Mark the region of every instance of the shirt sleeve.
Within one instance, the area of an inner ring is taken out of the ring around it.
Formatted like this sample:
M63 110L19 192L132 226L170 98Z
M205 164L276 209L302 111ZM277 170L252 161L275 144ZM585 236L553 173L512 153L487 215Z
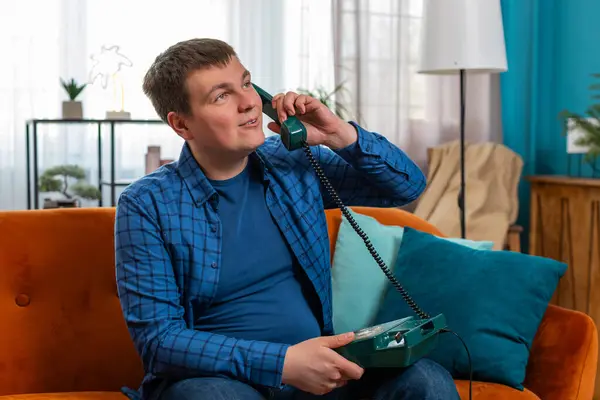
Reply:
M264 386L281 387L283 364L288 345L268 342L241 340L216 334L189 329L184 321L184 308L179 300L182 288L178 287L168 249L163 240L157 218L131 196L122 195L117 206L115 227L116 271L118 292L125 320L137 350L141 356L146 372L159 376L179 378L209 375L222 375Z
M417 199L425 189L426 179L419 167L400 149L391 143L383 136L377 133L367 131L355 123L351 122L357 131L357 141L347 147L337 150L332 150L324 146L318 146L315 151L316 156L325 175L331 183L345 205L350 206L355 205L359 206L388 207L405 205ZM325 208L338 207L324 190Z

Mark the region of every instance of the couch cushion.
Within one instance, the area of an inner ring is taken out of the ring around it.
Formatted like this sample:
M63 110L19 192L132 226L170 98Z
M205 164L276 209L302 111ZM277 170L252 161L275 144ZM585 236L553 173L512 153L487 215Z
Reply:
M34 394L12 395L0 396L0 400L127 400L126 396L119 392L68 392L66 393L56 393Z
M370 326L377 313L388 280L360 238L346 218L342 218L339 229L332 266L332 297L334 330L339 333L361 329ZM375 218L349 210L356 222L367 235L384 262L389 268L393 269L402 240L404 232L404 227L395 225L388 225L381 223ZM492 250L493 242L485 241L475 241L457 238L446 238L444 239L478 249Z
M522 391L499 384L480 382L473 382L472 388L473 400L540 400L540 398L532 392L527 389ZM460 396L462 400L469 400L469 381L457 380L455 382Z
M114 252L114 209L70 209L15 211L0 211L0 325L11 329L0 329L0 395L16 393L47 393L81 391L118 391L122 386L137 387L143 376L142 364L128 332L121 310L115 281Z
M522 390L531 346L541 321L560 278L566 270L566 265L555 260L507 251L480 251L439 239L432 235L406 228L394 272L395 276L421 308L432 315L444 314L450 329L459 334L468 346L472 361L474 379L478 381L499 383ZM455 379L464 379L468 376L469 366L467 355L461 341L451 334L441 335L439 345L428 356L449 370ZM399 292L389 285L387 293L375 323L387 322L415 314L406 304Z

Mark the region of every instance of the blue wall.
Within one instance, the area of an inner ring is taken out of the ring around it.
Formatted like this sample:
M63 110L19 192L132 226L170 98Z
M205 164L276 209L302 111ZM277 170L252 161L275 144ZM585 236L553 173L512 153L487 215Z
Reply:
M591 92L587 89L593 81L591 74L600 72L600 0L502 0L502 5L509 71L501 75L503 137L506 145L521 155L524 160L523 181L520 188L520 214L518 222L526 228L523 246L527 249L529 210L529 186L525 180L526 176L544 174L565 175L569 172L591 177L592 169L585 164L580 170L579 158L566 155L566 139L562 134L562 126L557 114L566 109L582 114L591 103Z

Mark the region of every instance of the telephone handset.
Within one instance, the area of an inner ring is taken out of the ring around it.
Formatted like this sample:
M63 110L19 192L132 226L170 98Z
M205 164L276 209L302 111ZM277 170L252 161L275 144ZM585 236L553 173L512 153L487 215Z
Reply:
M280 133L281 139L285 147L289 150L295 150L303 146L307 139L307 133L303 123L295 117L291 116L282 123L280 123L277 112L272 105L272 96L261 88L255 85L253 85L255 89L258 93L262 101L262 105L263 113L270 117L275 122L280 126Z
M431 351L437 345L438 333L446 327L445 317L441 314L432 318L422 310L418 306L396 279L385 264L364 232L358 225L341 200L323 172L320 166L312 154L306 142L307 136L306 129L300 120L294 116L290 116L281 124L278 118L276 110L272 107L272 96L259 87L254 85L262 101L264 113L281 126L281 139L285 147L291 151L302 147L322 183L338 207L356 232L363 240L367 248L384 273L403 297L420 319L409 317L357 331L354 342L338 350L345 356L364 367L403 367L411 364Z

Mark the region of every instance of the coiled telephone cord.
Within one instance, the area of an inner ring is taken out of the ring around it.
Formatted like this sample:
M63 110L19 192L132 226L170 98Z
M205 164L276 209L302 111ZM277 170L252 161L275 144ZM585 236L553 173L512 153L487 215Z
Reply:
M318 177L327 190L331 197L348 221L352 227L361 238L369 251L386 276L400 293L406 302L417 315L422 319L428 319L431 317L419 307L398 281L386 265L366 234L360 227L341 200L339 196L325 175L321 167L313 155L306 141L303 145L303 149L311 164L315 170Z

